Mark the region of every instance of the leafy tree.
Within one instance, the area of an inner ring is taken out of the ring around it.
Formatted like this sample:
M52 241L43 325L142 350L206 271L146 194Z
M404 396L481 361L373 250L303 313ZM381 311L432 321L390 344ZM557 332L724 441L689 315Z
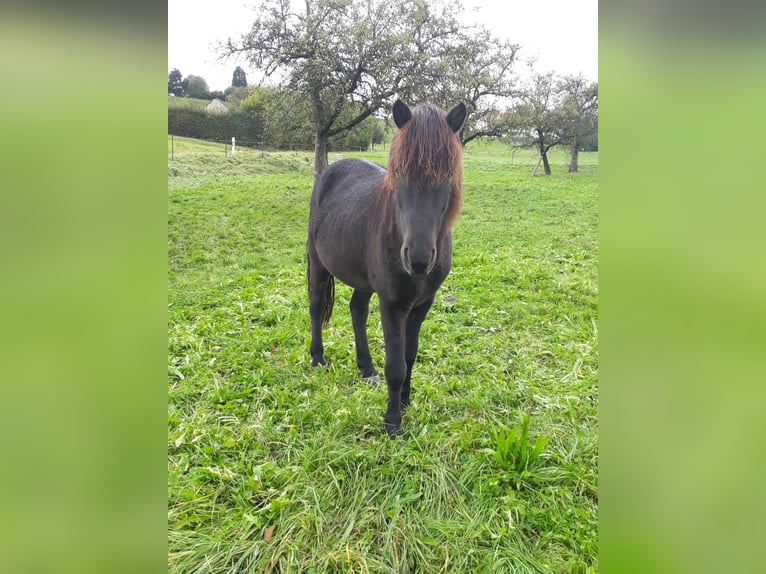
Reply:
M571 153L568 171L573 173L578 171L578 164L579 150L597 134L598 126L598 86L597 82L591 82L581 75L576 76L566 76L558 83L558 88L561 98L559 136L562 142L569 146Z
M353 127L330 138L330 148L338 150L367 150L371 146L376 119L374 116L368 116L364 120ZM361 111L360 106L353 104L344 109L341 114L340 121L348 121L348 118L357 116Z
M207 99L209 94L209 90L207 82L200 76L191 75L187 76L188 86L185 91L189 97L203 99Z
M375 145L384 143L385 139L385 130L384 125L382 120L376 120L373 127L372 136L372 146L374 151Z
M181 73L176 67L168 74L168 93L176 96L180 96L184 95L184 89L183 78Z
M237 107L249 96L250 92L249 88L243 87L232 87L227 88L224 92L225 98L232 106Z
M309 103L315 142L314 175L318 176L328 165L327 155L329 139L352 129L391 101L396 94L405 99L416 93L427 80L427 70L441 65L445 52L454 51L463 39L457 17L462 9L459 4L447 4L447 0L307 0L299 5L288 0L264 0L251 31L238 40L229 39L221 48L221 55L225 57L242 54L267 77L274 75L282 78L285 88Z
M255 89L245 98L240 102L240 109L255 114L264 115L266 114L274 99L276 97L275 90L263 87L260 87Z
M243 69L239 66L237 66L233 74L231 86L234 87L247 87L247 82L246 75Z
M311 149L315 141L315 136L311 120L311 107L307 99L301 94L292 93L282 90L273 90L266 112L264 138L268 144L278 149Z
M525 83L517 93L518 102L514 111L514 119L519 128L531 136L530 145L534 145L539 151L545 174L550 175L551 171L547 155L548 151L553 147L562 143L561 134L561 124L560 95L553 72L544 74L535 73L529 81Z
M212 99L218 99L223 101L225 98L224 92L220 91L213 91L209 93L209 98Z
M468 115L460 134L463 146L477 137L499 137L509 130L508 115L502 113L502 104L509 101L514 94L515 75L512 69L521 46L494 38L484 27L472 30L446 55L445 62L431 70L431 76L424 84L426 90L432 92L434 100L447 107L460 100L466 104Z

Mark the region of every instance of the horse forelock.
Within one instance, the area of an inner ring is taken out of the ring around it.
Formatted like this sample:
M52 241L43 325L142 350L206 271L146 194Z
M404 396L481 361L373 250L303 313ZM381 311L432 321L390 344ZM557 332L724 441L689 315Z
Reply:
M446 120L446 115L434 105L424 104L415 108L410 121L397 131L390 146L388 170L381 184L381 192L391 194L394 190L397 177L410 182L434 186L440 185L449 179L452 184L450 204L448 212L445 216L445 224L449 230L459 214L462 200L462 147L459 137L452 130Z

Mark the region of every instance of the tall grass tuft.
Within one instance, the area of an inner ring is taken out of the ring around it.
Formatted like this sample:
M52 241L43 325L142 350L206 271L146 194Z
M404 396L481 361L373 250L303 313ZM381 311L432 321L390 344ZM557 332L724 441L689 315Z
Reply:
M495 457L501 469L517 474L516 487L520 487L521 481L532 477L532 469L548 444L550 437L540 434L532 444L529 439L529 430L530 418L529 414L523 414L521 425L512 429L502 428L495 432L494 436L496 444Z

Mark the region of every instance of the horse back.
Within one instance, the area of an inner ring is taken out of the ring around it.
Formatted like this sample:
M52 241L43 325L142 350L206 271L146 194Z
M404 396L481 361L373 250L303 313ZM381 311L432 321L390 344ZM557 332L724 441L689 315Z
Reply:
M377 164L359 159L344 159L330 165L316 181L312 193L308 235L309 244L315 251L325 268L333 275L354 288L371 289L368 269L370 262L370 244L382 220L375 190L387 171Z
M333 202L337 208L346 205L365 208L367 203L374 195L373 189L385 176L386 171L382 166L368 161L356 159L345 159L333 163L322 173L314 186L311 206L312 212L316 210L327 201Z

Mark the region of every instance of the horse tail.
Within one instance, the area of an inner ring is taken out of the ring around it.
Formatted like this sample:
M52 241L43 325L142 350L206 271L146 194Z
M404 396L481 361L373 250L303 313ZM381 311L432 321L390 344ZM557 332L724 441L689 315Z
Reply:
M323 326L328 326L333 311L335 295L335 283L334 276L328 273L326 286L323 290L322 320ZM307 263L306 270L306 276L307 290L311 295L311 258L309 254L309 246L307 241L306 256Z
M329 275L325 292L325 308L322 320L324 326L328 326L333 311L335 295L334 296L335 286L335 280L333 275Z

